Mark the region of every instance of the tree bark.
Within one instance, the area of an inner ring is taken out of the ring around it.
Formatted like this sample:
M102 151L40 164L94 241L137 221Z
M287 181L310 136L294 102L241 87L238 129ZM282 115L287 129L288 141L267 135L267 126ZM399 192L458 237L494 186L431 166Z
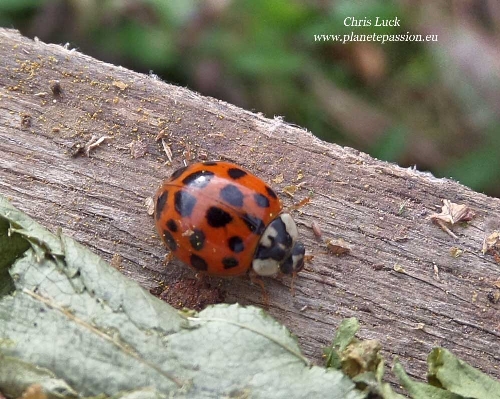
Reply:
M57 45L49 45L22 37L17 31L0 29L0 193L10 198L13 204L53 231L59 228L99 254L146 288L156 292L179 289L179 283L195 274L175 260L164 266L165 250L155 232L153 220L144 201L153 196L161 181L186 162L219 159L234 161L272 184L287 207L309 197L311 201L292 213L311 259L294 282L294 296L290 291L291 279L265 279L270 313L296 334L307 357L322 365L322 349L329 344L341 319L356 316L362 324L359 338L380 340L389 363L396 354L411 376L425 378L427 355L434 346L444 346L463 359L494 377L500 377L500 305L497 300L500 269L493 256L482 253L483 239L500 226L500 201L473 191L453 181L379 161L355 150L321 141L303 129L283 122L280 118L271 119L147 76L111 65ZM211 279L223 295L224 301L262 306L262 290L245 278ZM441 209L443 199L469 206L476 215L467 225L453 225L454 238L427 218ZM331 253L327 241L341 238L351 245L350 252L341 256ZM187 302L192 290L175 292L180 303ZM170 161L161 139L172 152Z

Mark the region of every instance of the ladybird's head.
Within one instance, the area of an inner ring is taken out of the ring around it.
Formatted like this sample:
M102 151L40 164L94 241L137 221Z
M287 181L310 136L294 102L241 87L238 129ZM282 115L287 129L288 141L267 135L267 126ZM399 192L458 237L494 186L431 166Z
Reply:
M261 237L253 259L252 266L253 270L259 275L264 276L271 276L277 274L279 270L282 274L293 274L299 272L304 267L304 262L305 246L298 240L298 230L291 216L285 213L280 215L269 224L264 231Z

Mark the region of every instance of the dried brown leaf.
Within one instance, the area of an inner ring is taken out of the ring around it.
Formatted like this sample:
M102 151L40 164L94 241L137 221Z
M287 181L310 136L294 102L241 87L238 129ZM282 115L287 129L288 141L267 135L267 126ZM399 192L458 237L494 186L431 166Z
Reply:
M429 216L430 219L435 222L440 221L453 225L459 222L471 221L475 214L467 205L459 204L454 203L447 199L443 199L443 203L442 210L440 214L435 213Z
M454 203L447 199L443 199L443 204L441 213L434 213L428 217L431 220L440 227L444 231L454 238L458 238L450 229L447 225L452 226L457 223L462 222L471 221L475 214L467 205L459 204Z
M483 242L482 253L485 254L489 252L492 253L496 251L500 250L500 232L496 231L494 231L494 232L484 239Z

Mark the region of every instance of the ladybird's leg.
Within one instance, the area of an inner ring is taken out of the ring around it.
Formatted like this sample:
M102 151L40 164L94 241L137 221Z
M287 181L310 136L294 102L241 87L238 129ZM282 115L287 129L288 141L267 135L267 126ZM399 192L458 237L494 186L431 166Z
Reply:
M306 197L299 202L288 207L287 207L286 211L289 213L290 213L294 210L298 210L309 203L310 203L311 199L311 197Z
M293 297L295 297L295 280L298 274L295 270L292 274L291 284L290 288L290 292Z
M299 271L294 271L291 276L292 276L290 291L292 296L295 296L295 280L298 276ZM313 258L314 258L314 255L306 255L304 258L304 264L309 263L311 263ZM284 274L280 273L280 277L281 276ZM306 267L304 266L301 270L302 270Z
M259 285L262 291L262 299L263 307L266 309L270 308L269 307L269 296L267 290L266 290L264 282L261 276L260 276L252 269L250 269L248 273L251 283Z
M291 279L290 292L292 296L295 296L295 285L294 285L296 277L297 279L298 273L298 272L294 271L291 275ZM283 281L285 277L286 276L290 276L290 274L287 275L279 271L277 275L274 277L275 279L276 280L283 284L285 284Z
M173 252L170 252L166 254L163 260L163 263L166 267L174 258Z

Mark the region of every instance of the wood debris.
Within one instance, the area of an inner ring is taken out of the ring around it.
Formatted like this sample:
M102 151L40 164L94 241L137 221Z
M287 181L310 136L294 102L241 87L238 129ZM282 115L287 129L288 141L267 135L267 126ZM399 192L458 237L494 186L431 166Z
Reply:
M339 239L328 239L325 241L328 251L332 254L340 256L340 255L344 255L350 253L352 249L352 245L347 242L343 239L341 238L337 238Z
M172 163L172 152L169 146L163 138L161 140L163 148L167 157L170 163L171 161Z
M132 157L135 159L142 157L147 153L147 144L142 141L138 140L133 140L132 142L128 144Z
M313 221L311 225L311 227L316 238L321 238L322 236L322 231L319 225L316 221Z
M154 198L152 197L147 197L144 202L147 212L148 215L151 216L154 214L155 207L154 202Z
M93 135L90 140L86 144L84 150L84 152L88 158L90 155L90 151L93 149L98 147L107 140L111 139L113 137L109 136L103 136L99 138L98 137Z
M112 85L117 88L121 91L123 91L129 87L130 86L122 81L114 81L113 80Z
M59 80L50 80L49 83L49 87L52 93L55 97L60 97L62 94L62 87Z

